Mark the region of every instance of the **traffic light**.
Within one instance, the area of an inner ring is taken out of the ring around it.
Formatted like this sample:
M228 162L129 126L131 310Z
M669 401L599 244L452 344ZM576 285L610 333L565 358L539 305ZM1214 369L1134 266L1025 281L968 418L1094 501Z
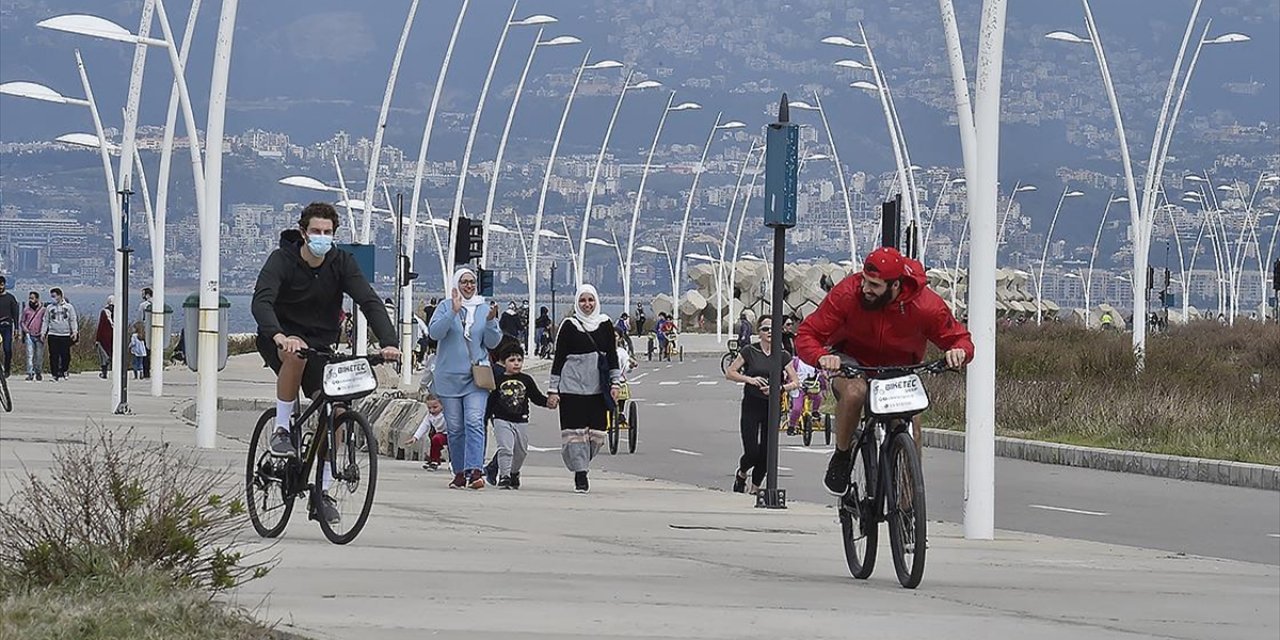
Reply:
M479 294L490 298L493 294L494 282L494 271L481 268L477 268L478 290Z
M460 217L455 231L454 242L455 246L454 261L455 265L468 264L482 256L483 252L483 225L465 217Z
M398 283L400 287L405 287L410 285L412 281L416 279L419 274L410 270L411 264L408 256L400 255L398 261L399 265L398 274Z

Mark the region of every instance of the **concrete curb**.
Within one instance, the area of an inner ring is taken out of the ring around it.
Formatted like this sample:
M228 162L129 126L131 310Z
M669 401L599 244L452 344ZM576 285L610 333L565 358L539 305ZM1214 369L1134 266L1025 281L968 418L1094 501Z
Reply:
M1145 475L1275 491L1280 491L1280 467L1267 465L1158 454L1114 450L1043 442L996 436L996 456L1035 462ZM923 438L925 446L955 451L965 451L965 432L924 428Z

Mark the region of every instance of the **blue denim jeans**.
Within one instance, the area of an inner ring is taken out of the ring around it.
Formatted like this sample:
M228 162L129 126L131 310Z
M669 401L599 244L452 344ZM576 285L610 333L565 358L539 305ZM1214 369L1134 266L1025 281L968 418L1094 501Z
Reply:
M43 338L28 334L25 339L25 343L27 352L27 366L26 371L27 375L31 376L42 374L45 345Z
M461 473L468 470L484 469L485 435L484 418L489 392L480 390L461 397L441 397L446 424L451 467L454 473Z

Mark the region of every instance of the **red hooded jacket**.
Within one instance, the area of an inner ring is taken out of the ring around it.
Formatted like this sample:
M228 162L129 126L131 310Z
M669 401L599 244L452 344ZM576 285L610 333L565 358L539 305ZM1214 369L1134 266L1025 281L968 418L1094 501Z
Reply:
M900 293L896 299L881 309L865 310L860 302L863 277L861 272L846 277L829 292L816 311L808 316L799 327L795 340L796 349L800 358L812 366L832 347L854 358L863 366L891 366L917 364L924 360L927 340L944 350L960 348L966 352L966 363L974 357L974 347L968 329L955 318L943 300L927 286L923 267L918 261L908 259Z

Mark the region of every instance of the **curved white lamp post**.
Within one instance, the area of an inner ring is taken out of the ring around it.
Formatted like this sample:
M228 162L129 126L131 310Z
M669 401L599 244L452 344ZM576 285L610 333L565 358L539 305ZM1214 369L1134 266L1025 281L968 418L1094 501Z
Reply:
M849 238L850 259L857 260L856 237L853 221L852 209L843 168L829 123L818 93L813 91L814 102L813 106L803 101L795 100L789 101L789 106L795 109L817 111L822 121L832 155L834 159L834 169L838 179L843 203L845 208L847 227ZM850 60L837 62L837 66L842 66L841 62L857 63Z
M677 246L676 255L683 256L688 224L697 187L701 175L705 170L706 159L709 151L710 145L719 131L745 128L746 124L735 120L721 123L722 113L718 113L716 120L709 134L703 149L700 161L694 170L694 178L687 198L681 226L681 230ZM678 258L675 264L676 270L672 275L672 298L678 306L679 296L678 290L683 273L683 260ZM673 321L679 330L679 316L677 312Z
M490 222L506 146L523 89L535 55L540 47L577 44L582 41L574 36L563 35L542 41L543 30L540 28L534 40L514 93L495 158L484 214L483 231L483 253L480 259L481 266L487 268L488 264Z
M623 279L624 299L624 309L630 310L631 296L631 277L635 246L635 240L642 201L647 178L651 169L653 157L668 114L679 111L700 110L702 106L694 102L683 102L673 106L675 91L672 91L660 118L654 137L648 152L635 198L628 238L626 257L626 272Z
M1042 311L1043 307L1042 296L1042 287L1048 249L1059 213L1066 198L1077 197L1084 196L1083 192L1070 190L1069 188L1065 188L1056 208L1048 230L1046 234L1044 248L1036 285L1037 290L1036 297L1037 308L1036 309L1036 320L1038 327L1042 322Z
M528 277L529 303L530 310L536 308L537 272L540 238L544 237L542 223L546 199L559 146L582 75L587 70L601 70L623 67L622 63L614 60L604 60L589 64L590 52L589 48L576 72L574 81L570 90L548 158L536 212L531 246ZM534 328L531 322L527 328L527 353L534 353Z
M589 226L594 199L605 154L624 99L629 90L641 90L661 87L661 83L651 80L646 80L633 84L631 82L635 72L633 69L625 77L596 159L590 184L588 190L581 228L580 240L578 252L579 260L575 268L576 279L579 285L583 282L583 274L585 267L585 257Z
M1015 187L1011 193L1007 203L1006 210L1004 214L1001 218L997 240L998 245L1004 243L1007 224L1017 195L1019 193L1036 191L1038 189L1035 185L1029 184L1024 184L1019 181L1015 183Z
M420 0L411 0L407 16L404 22L396 50L394 55L376 125L373 142L368 163L366 181L363 198L366 201L372 201L380 167L380 156L394 90L404 52ZM362 243L371 243L371 224L372 216L367 213L363 218L362 232L359 237ZM401 352L406 351L402 337ZM412 318L407 319L412 323Z
M729 234L744 178L757 148L757 140L752 139L747 153L742 162L730 202L719 248L720 261L716 268L717 275L716 310L717 322L717 343L723 338L723 290L728 286L725 257L727 253L727 247Z
M1113 193L1109 198L1099 223L1098 229L1091 253L1087 274L1084 279L1084 286L1086 306L1087 311L1089 308L1089 301L1091 290L1092 278L1097 255L1100 244L1100 240L1107 217L1112 204L1121 203L1126 203L1128 200L1126 196L1117 196ZM1089 328L1091 324L1091 316L1086 315L1086 328Z
M742 254L741 239L743 227L749 211L750 202L755 190L757 180L762 175L766 153L765 147L761 144L760 153L757 159L756 167L745 195L736 231L733 252L735 257L730 268L728 277L729 283L728 292L732 297L736 289L736 278L738 259L757 259L750 254Z
M620 277L625 271L620 245L617 242L616 233L611 241L595 237L588 238L581 250L585 251L586 245L598 246L610 248L614 249L618 261ZM585 258L581 257L579 253L581 261L585 262ZM623 311L627 311L624 306Z

